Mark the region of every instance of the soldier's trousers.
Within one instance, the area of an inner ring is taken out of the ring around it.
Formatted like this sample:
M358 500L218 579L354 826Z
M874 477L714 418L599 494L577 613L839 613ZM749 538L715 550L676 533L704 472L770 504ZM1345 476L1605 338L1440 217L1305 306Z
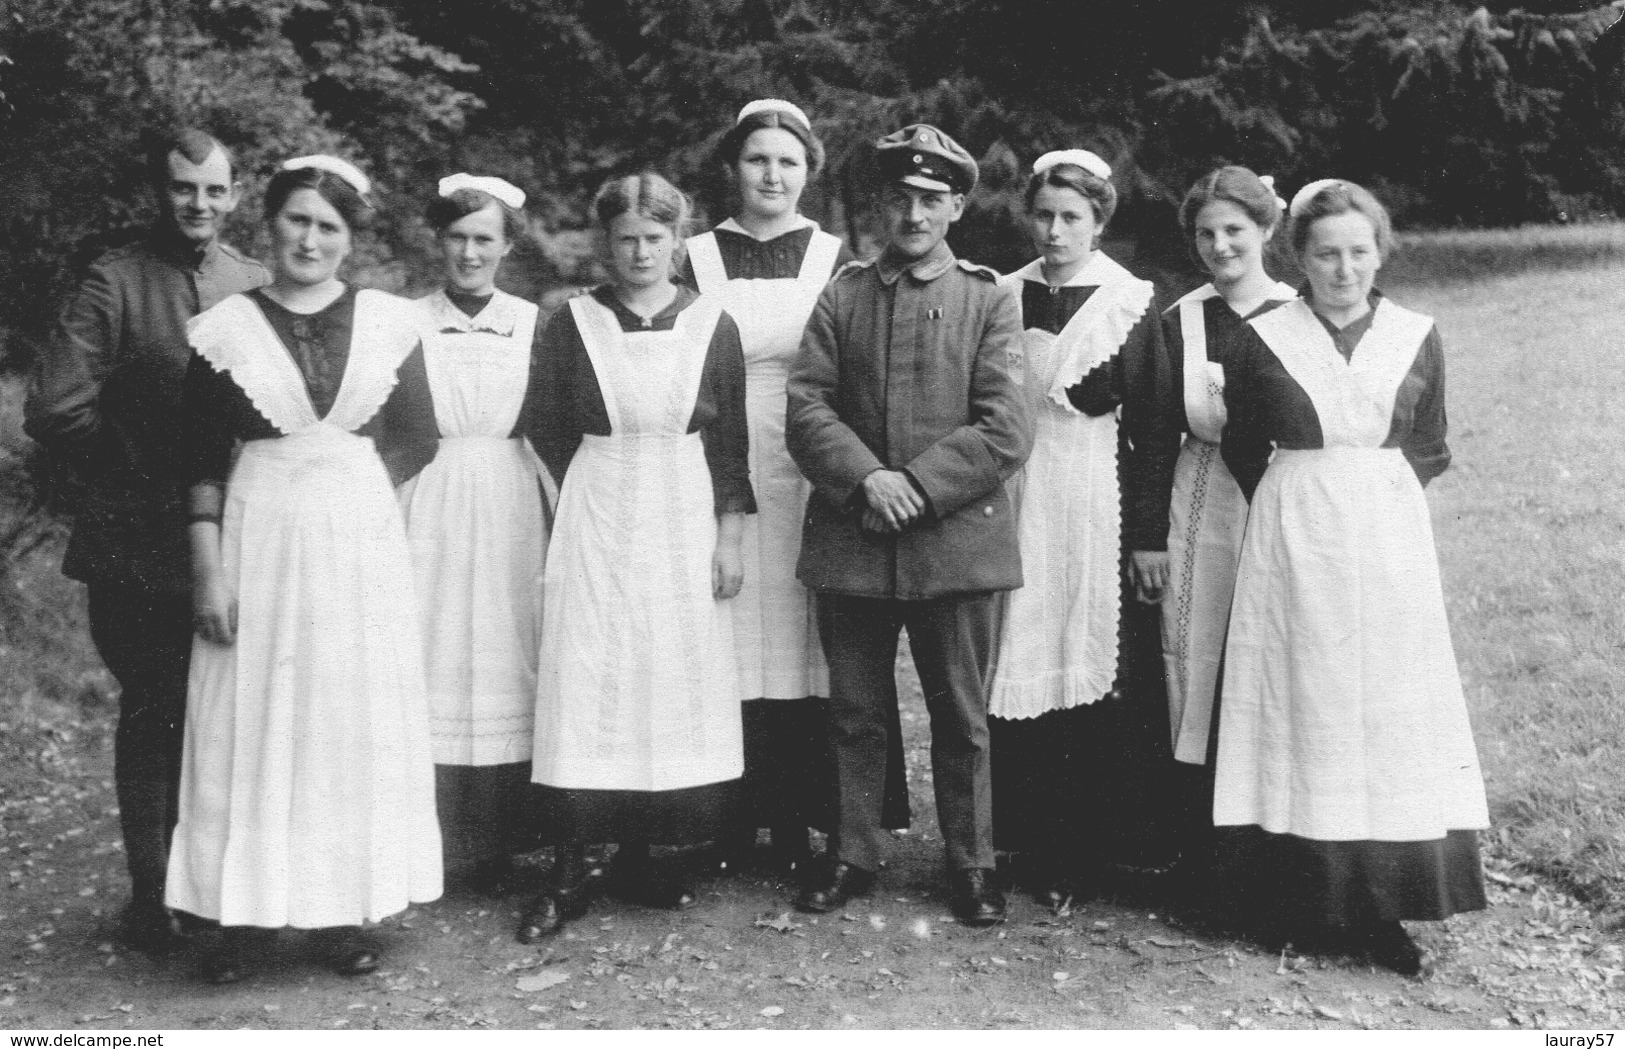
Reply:
M120 711L115 737L115 781L127 862L136 903L161 905L171 835L176 822L192 630L189 598L111 583L93 583L89 589L90 633L102 660L121 686Z
M906 628L931 721L933 785L949 868L994 868L986 684L994 637L994 598L990 595L967 595L915 601L818 594L817 609L822 642L830 673L829 723L836 765L838 810L835 858L870 871L877 869L886 835L881 824L887 765L888 724L898 701L894 672L900 630Z

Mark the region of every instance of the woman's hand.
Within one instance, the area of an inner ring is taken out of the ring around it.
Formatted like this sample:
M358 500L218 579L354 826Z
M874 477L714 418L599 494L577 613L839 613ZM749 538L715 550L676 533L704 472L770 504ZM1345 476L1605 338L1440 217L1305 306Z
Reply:
M1131 575L1137 598L1141 603L1152 604L1161 603L1170 579L1170 560L1166 551L1132 551L1131 556Z
M195 580L193 590L193 622L196 633L206 641L220 645L230 645L234 643L238 616L238 603L231 595L217 574L211 574L212 578Z
M713 597L718 600L732 599L739 593L744 580L742 549L743 514L729 513L721 516L718 521L718 536L712 562L712 577Z
M189 538L192 555L193 577L192 600L194 629L201 638L214 644L229 645L235 641L239 605L225 584L221 554L221 527L214 520L196 520L189 527Z

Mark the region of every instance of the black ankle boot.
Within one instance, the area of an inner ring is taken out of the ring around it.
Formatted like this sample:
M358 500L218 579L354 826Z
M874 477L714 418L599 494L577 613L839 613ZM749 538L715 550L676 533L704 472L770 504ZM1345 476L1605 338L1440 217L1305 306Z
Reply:
M311 937L321 961L337 974L345 976L358 976L374 972L379 968L381 952L377 944L358 926L341 926L314 930Z
M241 926L222 927L215 942L204 955L201 964L201 975L206 982L218 985L237 983L254 974L274 932Z
M148 898L133 899L120 915L115 930L115 941L122 947L157 957L168 956L178 945L180 930L175 918L159 899Z
M1423 956L1421 950L1399 921L1376 921L1362 927L1358 934L1358 942L1372 962L1405 976L1415 976L1421 972Z
M590 902L590 889L601 873L586 864L584 846L557 846L554 867L549 876L549 888L535 897L523 913L516 934L519 943L534 944L559 932L567 921L578 917L585 912Z

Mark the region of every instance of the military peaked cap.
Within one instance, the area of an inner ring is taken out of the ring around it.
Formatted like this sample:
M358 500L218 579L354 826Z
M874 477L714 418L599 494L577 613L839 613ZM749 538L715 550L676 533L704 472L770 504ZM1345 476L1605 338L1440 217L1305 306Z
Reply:
M974 158L947 134L929 124L913 124L876 141L877 159L882 177L886 182L899 181L918 188L941 192L969 193L978 180L978 167Z

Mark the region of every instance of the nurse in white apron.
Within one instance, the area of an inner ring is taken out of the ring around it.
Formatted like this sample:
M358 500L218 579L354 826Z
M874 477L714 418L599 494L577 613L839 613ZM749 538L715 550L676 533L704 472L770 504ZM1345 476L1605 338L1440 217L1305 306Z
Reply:
M179 813L167 878L167 905L220 923L222 935L204 959L204 976L216 984L243 980L265 954L255 930L310 929L331 968L347 976L377 970L381 946L362 936L361 925L439 897L442 878L420 633L408 543L392 485L413 477L436 453L433 416L413 304L378 291L350 289L335 276L369 207L363 173L336 157L291 160L271 181L266 197L276 278L268 287L224 300L188 325L194 354L183 393L191 461L194 604L197 634L191 662Z
M541 579L547 541L549 507L542 491L554 488L525 437L533 394L529 382L539 308L495 287L499 267L523 229L524 192L502 179L461 173L443 178L426 214L441 250L446 285L418 302L427 372L441 445L434 461L401 493L419 591L440 819L448 888L482 892L497 891L510 873L513 855L536 847L536 834L524 825L534 811L528 803L541 611Z
M672 281L672 261L687 214L687 200L662 177L647 173L613 180L600 189L592 208L605 243L611 282L570 301L547 325L537 361L539 397L531 432L538 451L561 484L559 506L544 576L544 611L532 765L544 819L559 847L549 886L526 910L517 933L523 943L549 936L586 905L583 844L613 841L621 846L609 882L622 896L646 905L679 909L695 902L695 892L674 865L654 863L649 847L713 841L728 828L744 763L731 609L745 575L741 543L745 515L755 512L747 454L745 371L737 327L714 301Z
M686 274L702 294L721 305L738 324L745 358L751 477L759 512L746 520L743 541L745 581L738 597L731 602L745 747L741 819L730 856L741 861L755 842L758 827L770 827L776 860L785 868L798 866L808 856L808 825L827 826L830 786L824 714L827 676L810 595L794 576L809 485L787 454L784 435L787 375L811 310L833 271L853 257L841 241L798 212L802 192L821 167L824 152L805 113L790 102L765 98L745 105L717 148L716 157L738 193L738 211L711 231L688 239Z
M1043 902L1055 908L1096 891L1112 864L1151 867L1164 862L1170 807L1156 608L1166 576L1166 493L1178 439L1160 406L1156 372L1164 357L1153 289L1098 248L1118 201L1109 165L1093 152L1075 149L1047 153L1035 162L1025 196L1030 227L1042 257L1002 279L1017 292L1022 311L1021 372L1036 423L1033 452L1019 475L1018 530L1025 585L1007 597L989 691L995 844L1014 855L1016 876Z
M1228 359L1222 453L1250 506L1233 601L1221 699L1214 823L1227 831L1237 875L1280 938L1314 949L1360 953L1403 974L1417 973L1423 959L1401 921L1434 920L1485 906L1476 832L1489 826L1483 786L1445 613L1430 518L1422 487L1448 467L1442 345L1432 319L1400 307L1371 289L1392 237L1388 214L1368 191L1344 180L1322 180L1300 190L1290 208L1292 244L1308 277L1309 296L1252 319Z
M1180 220L1193 252L1213 279L1164 310L1162 320L1170 396L1162 404L1173 428L1185 434L1173 475L1168 531L1169 582L1161 607L1171 742L1188 802L1181 865L1194 877L1211 829L1212 787L1210 751L1218 676L1248 504L1218 454L1223 421L1226 348L1248 320L1297 297L1292 286L1273 280L1265 270L1266 251L1284 210L1269 180L1244 167L1226 166L1209 173L1193 185L1181 205Z

